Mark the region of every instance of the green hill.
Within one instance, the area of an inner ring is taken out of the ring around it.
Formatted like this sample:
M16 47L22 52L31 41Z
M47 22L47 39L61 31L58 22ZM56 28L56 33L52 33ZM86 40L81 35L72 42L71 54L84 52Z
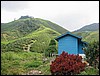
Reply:
M1 45L2 51L27 51L42 52L48 47L50 40L54 38L63 33L67 32L67 30L63 28L58 25L51 22L47 20L45 20L38 18L33 18L29 17L31 18L22 17L22 18L17 19L19 20L15 20L9 23L2 23L1 26Z
M99 30L95 30L97 31L90 31L86 32L88 31L82 32L74 32L74 34L76 34L80 36L82 36L83 41L90 42L95 41L93 40L98 41L99 41Z
M62 34L66 32L67 31L69 31L64 28L50 21L41 19L40 18L36 18L37 21L39 21L39 23L44 25L44 26L52 29Z
M82 39L87 42L91 42L95 40L95 41L99 41L99 23L92 23L94 24L87 25L73 32L73 33L78 35L83 37L82 38Z
M92 23L94 24L87 25L73 32L79 32L90 31L94 31L99 30L99 23Z
M20 19L13 21L9 23L1 24L1 40L3 41L7 41L17 39L25 36L28 35L28 34L33 32L39 29L40 28L42 27L40 26L44 26L48 28L52 28L51 29L56 31L62 34L63 32L64 34L67 30L61 27L60 26L49 21L37 18L28 18L24 19Z

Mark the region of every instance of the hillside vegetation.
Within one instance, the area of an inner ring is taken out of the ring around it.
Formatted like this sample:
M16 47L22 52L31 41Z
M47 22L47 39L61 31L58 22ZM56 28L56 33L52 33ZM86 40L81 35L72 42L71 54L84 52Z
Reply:
M17 52L19 53L13 52L4 52L6 53L2 53L1 56L1 61L2 59L1 64L1 74L4 75L22 75L24 73L28 73L26 72L32 69L34 69L43 64L42 61L42 54L41 53L27 52Z
M94 24L87 25L73 32L73 33L78 35L83 37L82 38L82 39L87 42L99 41L99 23L92 23Z
M23 37L39 29L44 26L45 27L49 28L58 32L58 33L62 33L61 34L67 31L67 30L61 27L60 26L49 21L37 18L26 18L24 19L20 19L13 21L9 23L5 23L1 24L1 37L2 41L8 41L13 39L17 39L21 37Z
M85 32L77 32L73 33L79 35L77 36L82 36L82 40L88 42L99 41L99 30L95 31L91 31Z
M17 20L15 20L11 22L7 23L1 23L1 74L4 75L27 75L28 72L35 69L41 71L43 75L47 75L50 74L50 68L49 70L50 61L44 64L43 61L44 56L44 52L49 46L49 44L51 40L65 32L67 32L67 30L63 28L58 25L51 22L47 20L39 19L41 18L35 18L26 16L22 16Z
M11 22L7 23L1 23L1 74L4 75L27 75L27 73L30 72L28 75L36 75L32 73L33 70L37 70L41 72L41 75L51 75L50 68L50 62L56 58L56 56L51 57L51 53L53 50L53 53L57 53L57 41L53 39L62 34L63 34L68 31L60 26L50 21L41 19L40 18L36 18L27 16L22 16L17 20L15 20ZM90 42L95 40L99 41L99 30L87 30L83 31L76 31L72 33L82 36L83 41ZM92 72L91 70L96 69L91 69L91 67L89 71L86 70L80 74L82 75L86 74L87 75L91 73L92 75ZM93 74L98 74L98 70L94 71ZM48 56L49 54L50 56L50 57Z
M94 24L86 25L83 27L73 32L78 32L91 31L95 31L99 30L99 23L92 23Z
M47 20L45 20L38 18L20 17L22 18L20 18L17 20L13 21L9 23L2 23L1 28L1 39L2 51L27 51L42 52L46 49L47 49L49 44L50 40L65 32L67 32L67 30L63 28L58 25L51 22Z

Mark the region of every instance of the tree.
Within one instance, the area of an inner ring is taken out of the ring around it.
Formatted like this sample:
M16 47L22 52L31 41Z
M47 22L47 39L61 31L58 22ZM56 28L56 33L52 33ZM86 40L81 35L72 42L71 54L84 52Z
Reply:
M54 45L56 45L56 42L53 38L50 42L49 46Z
M22 16L18 19L22 19L31 18L33 17L26 15L27 16Z
M94 41L90 43L89 43L87 47L87 48L84 49L86 56L87 60L91 66L94 66L95 68L99 67L99 41Z
M45 52L45 56L49 56L50 58L51 54L56 53L57 53L57 48L56 41L53 39L52 39L49 44L49 46Z

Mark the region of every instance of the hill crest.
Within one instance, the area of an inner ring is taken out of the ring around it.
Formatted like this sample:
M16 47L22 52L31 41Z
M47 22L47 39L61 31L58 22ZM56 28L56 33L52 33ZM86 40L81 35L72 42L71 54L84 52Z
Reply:
M91 31L95 31L99 30L99 23L95 23L88 25L84 26L81 28L77 30L73 31L74 32L80 32Z

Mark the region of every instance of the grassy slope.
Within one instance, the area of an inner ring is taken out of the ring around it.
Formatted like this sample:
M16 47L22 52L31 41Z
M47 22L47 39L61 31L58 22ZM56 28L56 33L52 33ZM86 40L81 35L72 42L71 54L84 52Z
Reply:
M54 23L50 22L50 21L37 18L28 18L26 19L19 19L8 23L2 24L1 25L1 41L8 41L17 39L25 36L41 28L41 25L43 27L44 26L48 28L51 28L53 30L58 31L56 32L63 33L67 31L67 30Z
M91 31L87 32L77 32L73 33L76 34L83 37L82 38L82 39L87 42L91 42L95 40L98 40L99 42L99 30L95 31Z
M42 72L42 75L51 75L50 70L50 59L53 59L51 58L53 57L49 58L48 59L44 64L42 60L43 60L43 54L42 53L30 52L17 52L19 53L13 52L4 52L6 53L2 52L1 57L1 75L20 75L24 74L24 75L30 71L33 70L37 70ZM90 68L86 67L85 71L84 71L77 75L99 75L99 70L92 67L93 68Z
M1 75L21 75L22 73L26 73L28 71L32 69L34 69L43 64L42 61L42 54L38 53L30 52L17 52L19 53L11 52L4 52L6 53L2 52L1 57Z
M42 50L42 52L48 47L50 40L54 38L59 35L61 34L56 31L49 28L49 25L46 26L47 22L46 24L44 20L44 24L38 23L38 21L37 20L33 21L35 20L32 21L36 23L32 24L36 26L38 25L40 26L37 30L31 29L34 31L29 31L28 28L29 30L29 26L26 23L24 26L24 22L27 22L25 18L24 20L18 20L11 22L7 24L2 24L1 27L2 25L1 32L2 32L1 36L2 40L1 45L4 45L1 47L2 51L5 50L9 52L2 52L1 57L1 74L4 75L19 75L27 72L31 70L32 69L36 69L41 70L43 74L50 74L50 67L48 62L47 65L44 65L42 62L42 53L40 54L41 53L27 52L11 52L12 49L12 51L16 51L20 50L23 51L23 46L26 45L30 44L30 42L34 42L35 43L32 45L30 50L33 51L37 52L41 52ZM24 28L23 27L25 26L26 30L22 32L19 31L21 30L25 30L20 28ZM25 31L28 31L26 35L22 34L25 33ZM4 35L4 36L2 35L3 33ZM44 66L39 66L42 65ZM33 41L37 41L35 42Z
M33 45L32 43L31 50L32 51L38 51L43 52L43 50L47 48L50 41L52 39L56 37L62 33L66 31L65 29L59 26L58 25L46 20L41 19L37 18L29 18L25 19L20 19L13 21L9 23L3 24L1 26L1 41L2 47L5 47L2 51L6 49L6 51L9 50L7 51L13 50L11 51L17 50L15 51L20 50L22 51L25 44L26 45L27 45L31 43L32 42L34 42L34 43ZM35 43L34 41L36 41Z
M99 23L95 23L88 25L84 26L81 28L73 32L79 32L90 31L94 31L99 30Z
M43 50L47 48L50 41L52 39L56 37L62 33L68 31L54 23L51 22L47 20L45 20L38 18L28 18L26 19L20 19L13 21L9 23L3 24L1 26L1 40L2 48L5 47L2 51L5 50L7 51L8 49L8 51L13 50L11 51L17 50L15 51L21 50L22 52L24 45L27 45L31 43L32 42L34 42L32 45L30 50L33 51L43 52ZM34 41L36 41L35 43Z
M91 42L90 41L98 40L99 42L99 31L93 31L95 32L91 32L84 40Z
M23 37L32 32L33 32L39 28L40 26L35 23L34 22L33 18L32 20L28 18L29 19L22 19L10 22L10 23L3 24L1 27L1 37L2 41L8 41L17 39Z
M31 43L32 42L35 44L32 44L30 51L38 52L42 52L48 47L50 40L54 38L59 35L61 34L49 28L43 27L41 27L41 28L31 33L24 37L11 41L7 43L8 42L2 42L2 44L7 44L7 48L6 48L9 52L10 50L15 51L15 50L18 51L23 51L24 44L25 45L27 45Z
M60 26L59 26L56 24L50 21L41 19L40 18L36 18L36 20L37 20L46 27L50 28L62 34L68 31L69 30L67 30L64 28Z

